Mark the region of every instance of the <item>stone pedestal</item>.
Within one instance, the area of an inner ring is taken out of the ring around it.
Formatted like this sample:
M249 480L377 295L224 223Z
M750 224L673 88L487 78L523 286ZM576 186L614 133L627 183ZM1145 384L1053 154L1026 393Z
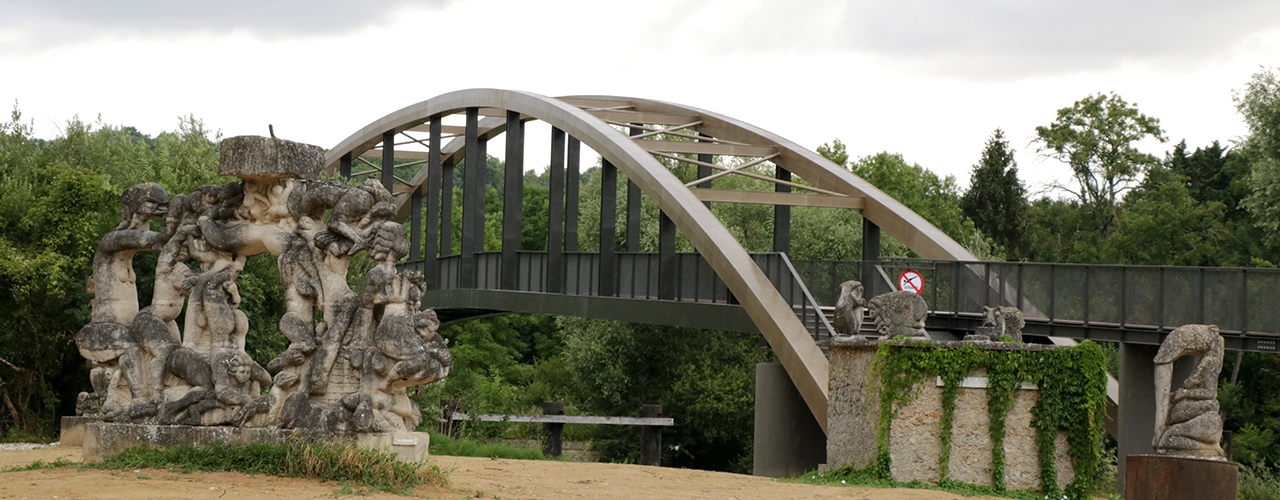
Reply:
M1126 478L1124 496L1125 500L1233 500L1237 498L1237 487L1238 465L1232 462L1156 455L1131 455L1126 458Z
M60 446L82 446L84 441L85 434L88 425L100 421L100 419L92 417L64 416L61 420L60 440L59 441Z
M178 445L202 446L218 442L230 445L256 443L283 444L292 439L298 439L310 443L354 444L361 447L395 454L399 460L407 462L425 461L428 456L429 434L418 432L380 433L339 433L308 431L293 429L243 428L224 426L193 426L126 424L102 422L95 422L84 427L83 442L83 462L96 462L115 455L131 447L144 446L164 447Z
M830 364L827 448L827 464L822 470L835 469L849 464L858 469L870 466L877 452L876 430L879 408L879 379L870 375L880 341L850 338L832 340L829 346ZM898 408L890 427L889 447L893 479L905 482L916 480L936 485L940 478L942 388L937 377L926 376L916 383L916 398ZM962 384L956 399L948 479L979 485L991 485L992 442L989 429L985 371L972 372ZM1035 443L1035 430L1031 426L1031 409L1039 398L1039 389L1025 384L1017 393L1006 415L1005 457L1005 483L1009 489L1039 488L1040 484L1039 456ZM1074 480L1074 469L1067 451L1066 433L1060 432L1056 439L1054 460L1060 488ZM982 342L974 344L981 349L1002 350L1044 350L1046 345ZM972 344L953 341L934 341L938 348L953 348Z

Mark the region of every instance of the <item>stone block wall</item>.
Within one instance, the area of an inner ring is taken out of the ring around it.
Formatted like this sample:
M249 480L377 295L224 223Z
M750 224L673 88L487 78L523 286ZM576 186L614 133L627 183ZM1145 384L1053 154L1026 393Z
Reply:
M870 375L879 342L862 340L836 340L830 344L830 379L829 386L827 470L850 465L860 469L871 465L877 453L876 426L879 410L879 379ZM939 483L941 446L942 388L935 376L926 376L916 383L914 399L899 407L890 427L889 448L893 479L905 482L916 480L932 484ZM978 485L990 485L992 473L992 441L990 436L986 388L962 386L956 398L948 479ZM1036 430L1031 427L1031 409L1039 398L1039 390L1032 387L1018 390L1006 417L1005 458L1005 482L1008 489L1040 488L1039 457L1035 443ZM1064 487L1075 479L1065 431L1056 437L1055 458L1059 487ZM993 349L1040 349L1024 344L986 343ZM968 375L985 380L985 372L978 371Z

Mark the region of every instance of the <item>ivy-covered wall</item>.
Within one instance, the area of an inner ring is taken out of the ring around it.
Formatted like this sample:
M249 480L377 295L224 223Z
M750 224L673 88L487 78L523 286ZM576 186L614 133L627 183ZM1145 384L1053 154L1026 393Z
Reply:
M884 342L853 339L834 340L831 345L828 464L832 468L847 466L873 469L886 478L903 481L920 480L936 484L960 481L1013 489L1035 488L1052 497L1087 498L1099 463L1105 413L1105 358L1097 345L1087 342L1075 347L1061 348L1031 344L940 342L901 338ZM985 388L960 388L965 377L984 377ZM1038 386L1038 390L1024 388L1024 382Z

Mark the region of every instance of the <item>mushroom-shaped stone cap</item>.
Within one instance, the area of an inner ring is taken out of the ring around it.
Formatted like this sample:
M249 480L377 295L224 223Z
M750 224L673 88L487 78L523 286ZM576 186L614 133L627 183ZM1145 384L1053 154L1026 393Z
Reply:
M221 143L219 174L254 181L269 181L286 178L299 178L309 180L315 180L324 167L324 151L322 147L275 138L258 136L238 136L225 139Z

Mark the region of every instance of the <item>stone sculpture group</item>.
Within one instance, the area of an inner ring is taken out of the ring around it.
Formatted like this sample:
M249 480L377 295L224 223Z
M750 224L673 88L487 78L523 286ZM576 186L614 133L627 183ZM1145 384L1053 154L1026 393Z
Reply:
M865 312L869 315L880 338L890 338L899 336L925 337L924 327L927 316L927 305L921 296L909 291L896 291L876 296L869 300L863 299L864 287L859 281L846 281L840 285L840 291L834 313L834 332L840 335L858 335Z
M223 140L219 173L243 179L223 185L204 185L193 193L170 196L158 183L142 183L124 190L120 202L121 224L99 241L87 290L94 296L91 321L75 337L80 352L90 363L93 392L79 395L77 414L118 422L291 428L347 432L411 432L423 420L417 405L408 398L405 388L437 381L448 374L453 365L433 310L421 310L422 275L397 271L394 264L409 252L405 228L391 219L397 211L390 192L371 180L358 186L318 179L325 162L321 148L273 138L245 136ZM287 312L279 321L279 329L291 344L263 368L244 350L250 320L239 308L241 298L236 282L247 257L268 251L277 256ZM132 259L140 251L158 252L152 304L140 309ZM347 284L347 271L352 258L363 250L374 263L358 293ZM151 220L164 218L163 230L152 231Z

